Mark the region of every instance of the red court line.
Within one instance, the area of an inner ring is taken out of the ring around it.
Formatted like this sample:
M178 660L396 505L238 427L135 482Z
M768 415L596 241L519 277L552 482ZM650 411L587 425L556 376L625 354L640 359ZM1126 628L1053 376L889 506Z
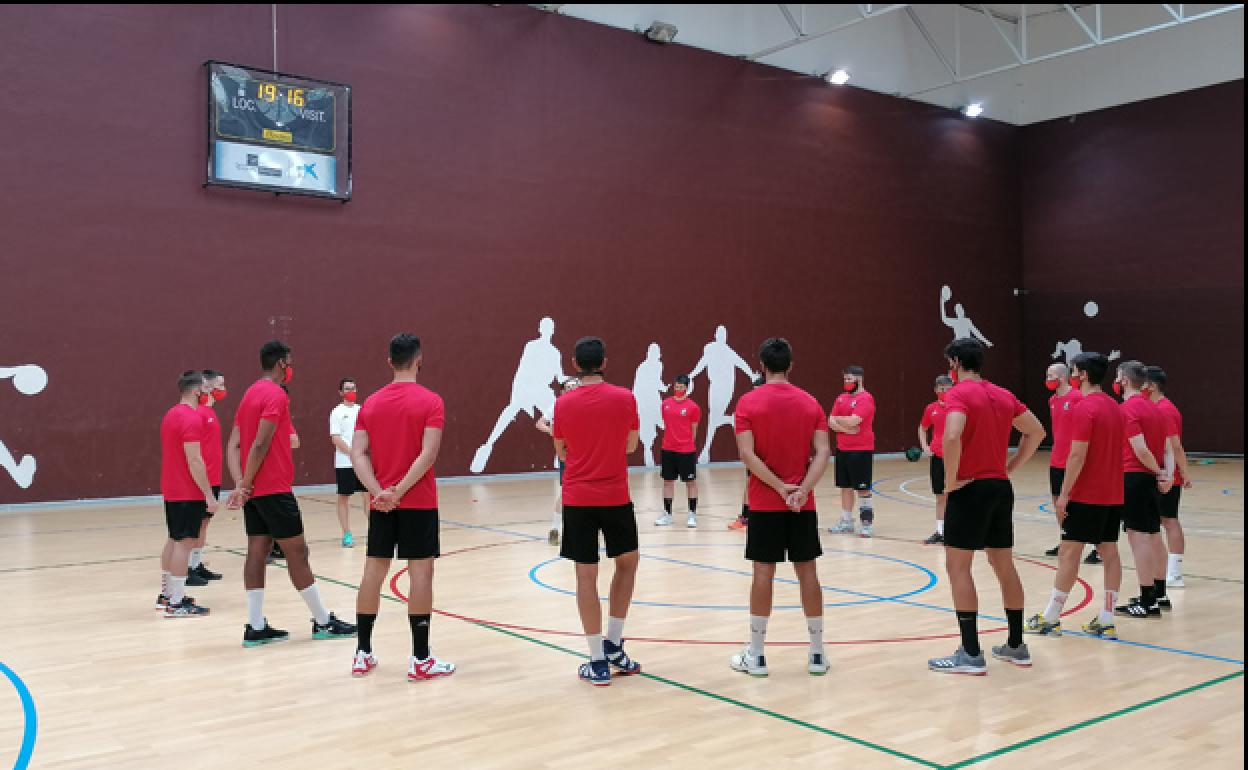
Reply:
M434 608L435 614L472 623L525 632L559 636L576 637L584 636L584 632L579 632L540 628L504 623L493 620L464 615ZM941 640L961 637L959 632L919 636L876 639L824 641L826 645L859 645ZM717 640L675 639L628 636L628 640L633 642L696 645L741 645L740 639L721 641ZM535 542L526 538L468 547L445 553L443 557L499 546ZM1084 588L1084 599L1076 606L1062 613L1062 618L1071 615L1089 605L1093 597L1093 591L1087 582L1077 577L1077 583ZM390 582L391 592L405 603L407 598L398 587L399 578L408 570L405 566L395 573ZM1056 566L1022 557L1014 557L1018 561L1056 571ZM807 646L809 641L794 642L768 641L769 646ZM1008 631L1008 625L979 630L980 635Z

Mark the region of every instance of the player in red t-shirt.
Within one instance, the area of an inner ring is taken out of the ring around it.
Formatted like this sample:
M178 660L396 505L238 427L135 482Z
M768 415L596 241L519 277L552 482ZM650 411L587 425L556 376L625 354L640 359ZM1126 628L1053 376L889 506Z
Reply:
M1099 615L1083 627L1085 633L1108 638L1117 638L1113 614L1122 575L1118 544L1123 496L1123 473L1121 450L1124 439L1124 420L1117 403L1100 389L1109 368L1109 359L1101 353L1085 352L1072 359L1070 381L1079 383L1081 398L1066 415L1065 427L1070 443L1062 479L1055 502L1056 517L1062 532L1058 566L1051 598L1044 612L1028 619L1027 630L1031 634L1061 636L1061 612L1078 576L1079 565L1084 544L1098 546L1103 554L1105 594Z
M958 338L944 350L955 385L945 397L948 410L943 441L946 470L950 478L945 531L945 560L963 645L951 656L929 660L929 668L937 672L983 675L987 671L977 634L978 596L971 572L975 551L984 550L1001 586L1009 630L1007 644L992 648L993 656L1023 668L1031 665L1029 652L1022 640L1024 591L1012 558L1014 492L1008 476L1030 459L1046 433L1037 419L1012 393L981 378L986 346L973 338ZM1012 428L1023 435L1017 452L1010 457L1008 450Z
M210 483L216 497L220 497L223 462L223 449L221 427L213 406L227 396L224 374L212 369L205 369L202 373L204 379L197 412L201 416L204 432L202 451ZM202 586L213 580L222 579L222 574L209 570L202 560L208 527L213 518L211 513L202 521L200 533L190 552L187 586Z
M583 337L575 344L574 357L580 373L580 386L559 398L555 405L552 436L557 457L566 462L563 490L564 533L560 556L575 562L578 609L590 652L590 662L579 666L578 677L596 686L610 685L611 676L637 674L642 668L623 651L623 627L631 601L639 559L637 527L628 484L628 456L638 448L639 415L632 391L606 383L602 374L606 366L605 345L599 337ZM616 562L610 589L607 637L602 636L602 615L597 585L600 532L604 538L607 556Z
M353 677L368 675L378 664L372 650L372 632L380 604L380 592L393 558L406 559L409 580L408 617L414 647L406 674L410 682L450 676L456 669L455 664L435 658L428 647L433 597L434 560L440 556L438 501L434 467L440 447L445 420L443 399L416 381L423 359L418 337L400 332L389 341L389 361L394 373L393 382L367 398L358 413L349 452L356 476L372 496L368 534L367 559L357 598L358 642L352 668Z
M862 524L861 536L869 538L873 532L874 511L872 505L872 472L874 445L873 423L876 407L873 396L865 390L864 380L865 372L862 366L850 365L843 370L843 393L838 396L828 419L828 427L836 434L835 469L836 484L841 490L841 519L828 532L854 534L853 511L855 495L859 500L859 511Z
M742 503L741 510L737 518L727 525L728 529L736 531L744 530L748 525L749 497L749 483L750 473L747 468L745 472L746 479L746 483L743 488ZM753 388L757 388L765 384L766 381L764 376L760 375L753 380L752 384Z
M348 638L356 635L355 625L343 622L323 606L314 574L310 566L300 510L292 491L294 471L290 439L292 432L288 395L281 385L292 380L291 348L277 339L264 344L259 352L263 376L248 389L239 403L227 449L227 461L236 486L228 501L229 509L243 508L247 545L244 573L248 617L242 644L249 647L287 639L288 632L269 626L263 612L266 558L274 542L279 543L285 556L289 578L313 614L312 631L315 639Z
M559 546L563 523L562 510L563 512L562 485L566 464L563 459L556 458L558 474L559 489L556 494L551 524L548 534L548 543L553 546ZM539 431L553 437L553 410L551 417L543 416L535 420L535 428ZM574 389L579 385L579 381L572 376L563 381L561 388L560 396Z
M1083 397L1080 388L1071 381L1070 370L1066 364L1058 363L1049 366L1046 372L1045 386L1053 393L1049 400L1049 405L1051 421L1050 425L1052 440L1049 474L1051 496L1055 506L1060 491L1070 449L1070 438L1069 417L1074 406ZM1088 563L1093 564L1101 563L1095 546L1088 556ZM1049 556L1057 556L1060 549L1060 543L1044 553Z
M219 503L210 483L202 452L203 424L200 416L196 411L203 382L202 373L188 370L177 380L181 400L164 415L160 430L162 455L161 472L161 491L164 503L168 537L162 553L162 582L156 605L169 618L198 616L208 614L208 608L196 605L193 599L185 596L190 552L200 531L203 520L216 511Z
M1124 399L1120 407L1124 415L1126 440L1123 445L1124 486L1123 523L1134 558L1142 593L1117 609L1120 615L1139 618L1160 617L1165 596L1165 562L1158 556L1165 545L1160 543L1161 497L1171 489L1175 461L1168 440L1167 420L1160 410L1142 391L1147 384L1147 369L1140 361L1127 361L1118 366L1115 389Z
M809 393L790 384L788 374L792 365L792 350L787 340L772 337L762 344L759 355L766 383L739 399L734 415L739 455L749 471L749 521L745 557L754 564L750 598L750 644L729 662L734 670L761 677L768 674L764 650L765 633L772 610L776 564L787 559L793 563L810 638L808 672L813 675L824 675L829 667L823 651L823 600L815 560L822 552L813 490L826 470L831 447L822 407Z
M1166 541L1161 543L1163 550L1159 551L1158 556L1164 556L1167 564L1165 575L1167 587L1185 588L1182 572L1182 567L1185 551L1185 537L1178 516L1181 491L1192 487L1186 454L1181 439L1183 417L1173 402L1164 395L1168 379L1165 371L1159 366L1147 366L1146 370L1148 380L1147 395L1158 407L1167 420L1168 436L1167 440L1175 461L1174 481L1171 490L1162 496L1161 521ZM1168 543L1168 552L1163 549Z
M936 531L922 542L926 545L944 544L944 524L947 495L945 491L945 470L943 456L943 435L947 415L946 394L953 385L952 379L947 375L940 375L935 379L934 388L937 400L925 407L918 429L918 437L924 455L930 457L929 470L929 477L933 494L936 499ZM929 445L927 435L928 430L932 430L932 438Z
M676 478L685 482L688 504L687 527L696 528L696 512L698 493L696 478L696 434L701 415L701 408L687 396L690 380L687 375L679 375L674 379L673 396L662 401L661 410L664 432L661 448L661 477L663 481L664 514L655 521L656 526L670 525L672 520L672 506Z

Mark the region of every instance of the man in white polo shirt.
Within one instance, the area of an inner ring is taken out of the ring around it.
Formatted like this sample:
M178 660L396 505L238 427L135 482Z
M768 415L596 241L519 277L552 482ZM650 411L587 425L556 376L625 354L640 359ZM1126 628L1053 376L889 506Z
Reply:
M340 382L339 390L341 401L332 411L330 417L330 437L335 449L335 470L337 489L337 515L343 535L341 543L344 548L353 547L354 543L349 521L349 504L352 496L360 493L361 508L366 520L368 516L368 502L365 488L358 479L353 468L350 456L351 443L360 408L357 402L357 385L351 378L343 378Z

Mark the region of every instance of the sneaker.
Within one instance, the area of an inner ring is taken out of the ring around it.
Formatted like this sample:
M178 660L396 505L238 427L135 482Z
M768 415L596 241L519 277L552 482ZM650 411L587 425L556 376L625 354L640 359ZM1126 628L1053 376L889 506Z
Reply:
M852 520L848 521L842 519L835 525L828 528L828 532L834 534L854 534L855 530L854 524Z
M923 541L923 545L929 545L944 544L944 539L942 533L934 533Z
M1054 557L1058 556L1060 548L1060 543L1059 545L1045 551L1043 555L1050 557Z
M250 624L245 624L244 636L242 643L244 647L252 647L275 642L283 641L289 638L288 631L277 629L268 624L266 618L266 625L259 630L254 630Z
M730 659L730 666L733 670L745 673L757 677L765 677L769 674L765 659L765 655L760 655L756 658L750 654L748 646Z
M728 529L733 530L741 530L747 528L747 518L739 516L727 525Z
M873 531L873 524L863 524L860 535L860 537L865 538L871 538Z
M697 528L696 515L693 513L689 513L686 523L686 528Z
M220 573L214 572L207 568L205 564L201 562L193 571L198 576L208 581L222 580L223 575Z
M654 521L654 526L669 526L672 522L672 515L666 512Z
M1093 549L1084 559L1084 564L1094 565L1101 564L1103 560L1096 549Z
M1028 668L1032 666L1032 661L1029 654L1029 650L1026 644L1022 643L1017 647L1011 647L1007 644L993 647L992 650L993 657L1007 662L1022 668Z
M456 669L455 664L437 659L431 652L429 656L423 660L418 659L414 656L409 656L409 665L407 676L409 682L430 680L449 676L453 674Z
M186 577L186 586L191 587L202 587L208 585L208 580L199 575L195 571L188 570L188 573Z
M1156 601L1157 601L1157 606L1162 610L1172 610L1172 605L1171 600L1167 597L1158 597Z
M167 606L169 601L169 597L165 594L159 594L155 604L154 609L159 611L163 611Z
M1166 577L1167 588L1185 588L1185 583L1182 575L1174 575Z
M1117 639L1118 638L1115 624L1101 624L1098 617L1094 617L1090 622L1082 626L1082 630L1087 634L1101 638Z
M1054 622L1048 622L1041 613L1027 619L1024 629L1024 633L1045 636L1051 636L1060 637L1062 633L1061 623L1060 619Z
M967 654L963 647L959 646L953 655L946 657L929 659L928 664L930 670L937 672L981 676L986 675L986 662L981 650L980 655L973 657Z
M207 616L210 612L209 608L196 605L193 599L189 597L184 597L184 599L176 605L171 603L165 606L164 617L168 618L191 617Z
M342 538L341 544L343 548L352 548L354 545L354 541L352 533L348 531Z
M1124 616L1137 618L1158 617L1162 616L1160 608L1156 605L1149 607L1144 606L1140 601L1140 597L1134 597L1125 605L1114 608L1117 613Z
M352 676L358 678L366 676L374 670L378 664L377 658L371 652L367 652L357 649L353 662L351 673Z
M623 639L620 645L616 645L604 637L603 642L605 656L615 675L627 676L640 673L642 669L641 665L632 660L623 649Z
M548 545L557 546L560 544L560 534L558 529L551 528L548 533Z
M808 658L808 673L815 676L821 676L826 674L830 668L825 655L821 653L811 653Z
M587 682L595 686L609 686L611 682L611 673L607 661L604 660L600 661L591 661L581 664L578 668L578 677L582 680Z
M340 620L331 612L325 625L318 624L313 618L312 623L312 631L314 639L351 638L356 636L357 631L356 626Z
M275 541L272 546L270 557L274 559L284 559L285 557L283 552L279 544Z

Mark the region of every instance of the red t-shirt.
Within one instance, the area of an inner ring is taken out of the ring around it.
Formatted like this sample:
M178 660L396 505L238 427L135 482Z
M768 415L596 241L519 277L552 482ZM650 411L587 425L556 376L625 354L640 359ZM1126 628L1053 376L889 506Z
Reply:
M946 395L947 412L967 415L961 438L962 448L956 475L956 480L995 479L1008 479L1006 464L1013 419L1026 412L1026 408L1010 391L983 380L965 380L956 384Z
M1070 414L1076 404L1082 400L1082 394L1080 390L1072 387L1065 396L1052 395L1049 401L1053 439L1050 466L1054 468L1064 469L1069 455L1071 439L1070 432Z
M368 433L370 456L376 478L383 488L393 486L404 478L423 449L423 436L426 428L442 429L445 424L443 399L430 390L415 382L392 382L366 399L357 416L354 431ZM399 507L405 509L437 509L436 475L432 466L400 500Z
M203 423L195 408L180 403L169 409L162 420L161 429L162 463L161 468L161 492L164 500L172 502L205 500L204 494L191 475L184 448L186 443L203 443Z
M275 423L276 428L267 453L253 481L252 497L291 492L294 475L294 469L290 437L293 432L289 409L289 398L281 387L269 379L261 379L248 388L238 406L235 416L235 424L240 430L241 465L245 473L250 449L256 437L261 419Z
M201 449L205 463L210 484L214 486L220 486L222 482L222 454L221 428L214 409L206 405L198 407L197 412L201 418L203 426L203 439L201 443Z
M923 416L920 425L924 430L933 429L933 435L929 445L934 456L943 458L943 437L947 413L947 406L938 400L925 407Z
M858 434L834 433L837 449L844 451L869 451L875 449L874 442L873 421L876 409L873 396L865 390L860 390L857 394L843 393L837 397L830 416L859 416L861 420Z
M639 417L635 398L630 390L605 383L580 386L556 399L553 423L553 437L564 441L567 455L562 492L564 504L578 506L620 506L631 502L628 480L627 442L629 433L639 429Z
M785 483L798 484L805 478L812 456L812 439L815 431L829 431L822 408L815 398L805 391L787 382L773 382L757 387L739 399L735 412L735 433L752 432L755 453L772 472ZM748 503L751 511L787 511L788 507L781 495L751 474L748 486ZM812 491L802 510L815 510L815 496Z
M1182 416L1176 406L1167 398L1163 396L1160 400L1155 403L1166 419L1168 436L1178 436L1181 440L1182 430ZM1175 476L1175 486L1180 486L1185 482L1176 465Z
M1120 449L1124 440L1124 418L1114 399L1102 392L1095 392L1077 402L1068 412L1067 423L1070 441L1086 442L1088 446L1084 464L1071 490L1071 501L1095 505L1121 505L1124 499L1123 466Z
M689 398L679 399L671 397L664 400L662 404L662 416L665 428L661 449L682 453L691 453L696 451L693 426L701 421L701 408Z
M1143 435L1146 445L1159 467L1164 466L1164 452L1168 433L1166 419L1160 409L1145 396L1137 395L1125 400L1120 406L1125 418L1125 429L1122 453L1122 460L1125 472L1153 473L1137 459L1129 440L1134 436Z

